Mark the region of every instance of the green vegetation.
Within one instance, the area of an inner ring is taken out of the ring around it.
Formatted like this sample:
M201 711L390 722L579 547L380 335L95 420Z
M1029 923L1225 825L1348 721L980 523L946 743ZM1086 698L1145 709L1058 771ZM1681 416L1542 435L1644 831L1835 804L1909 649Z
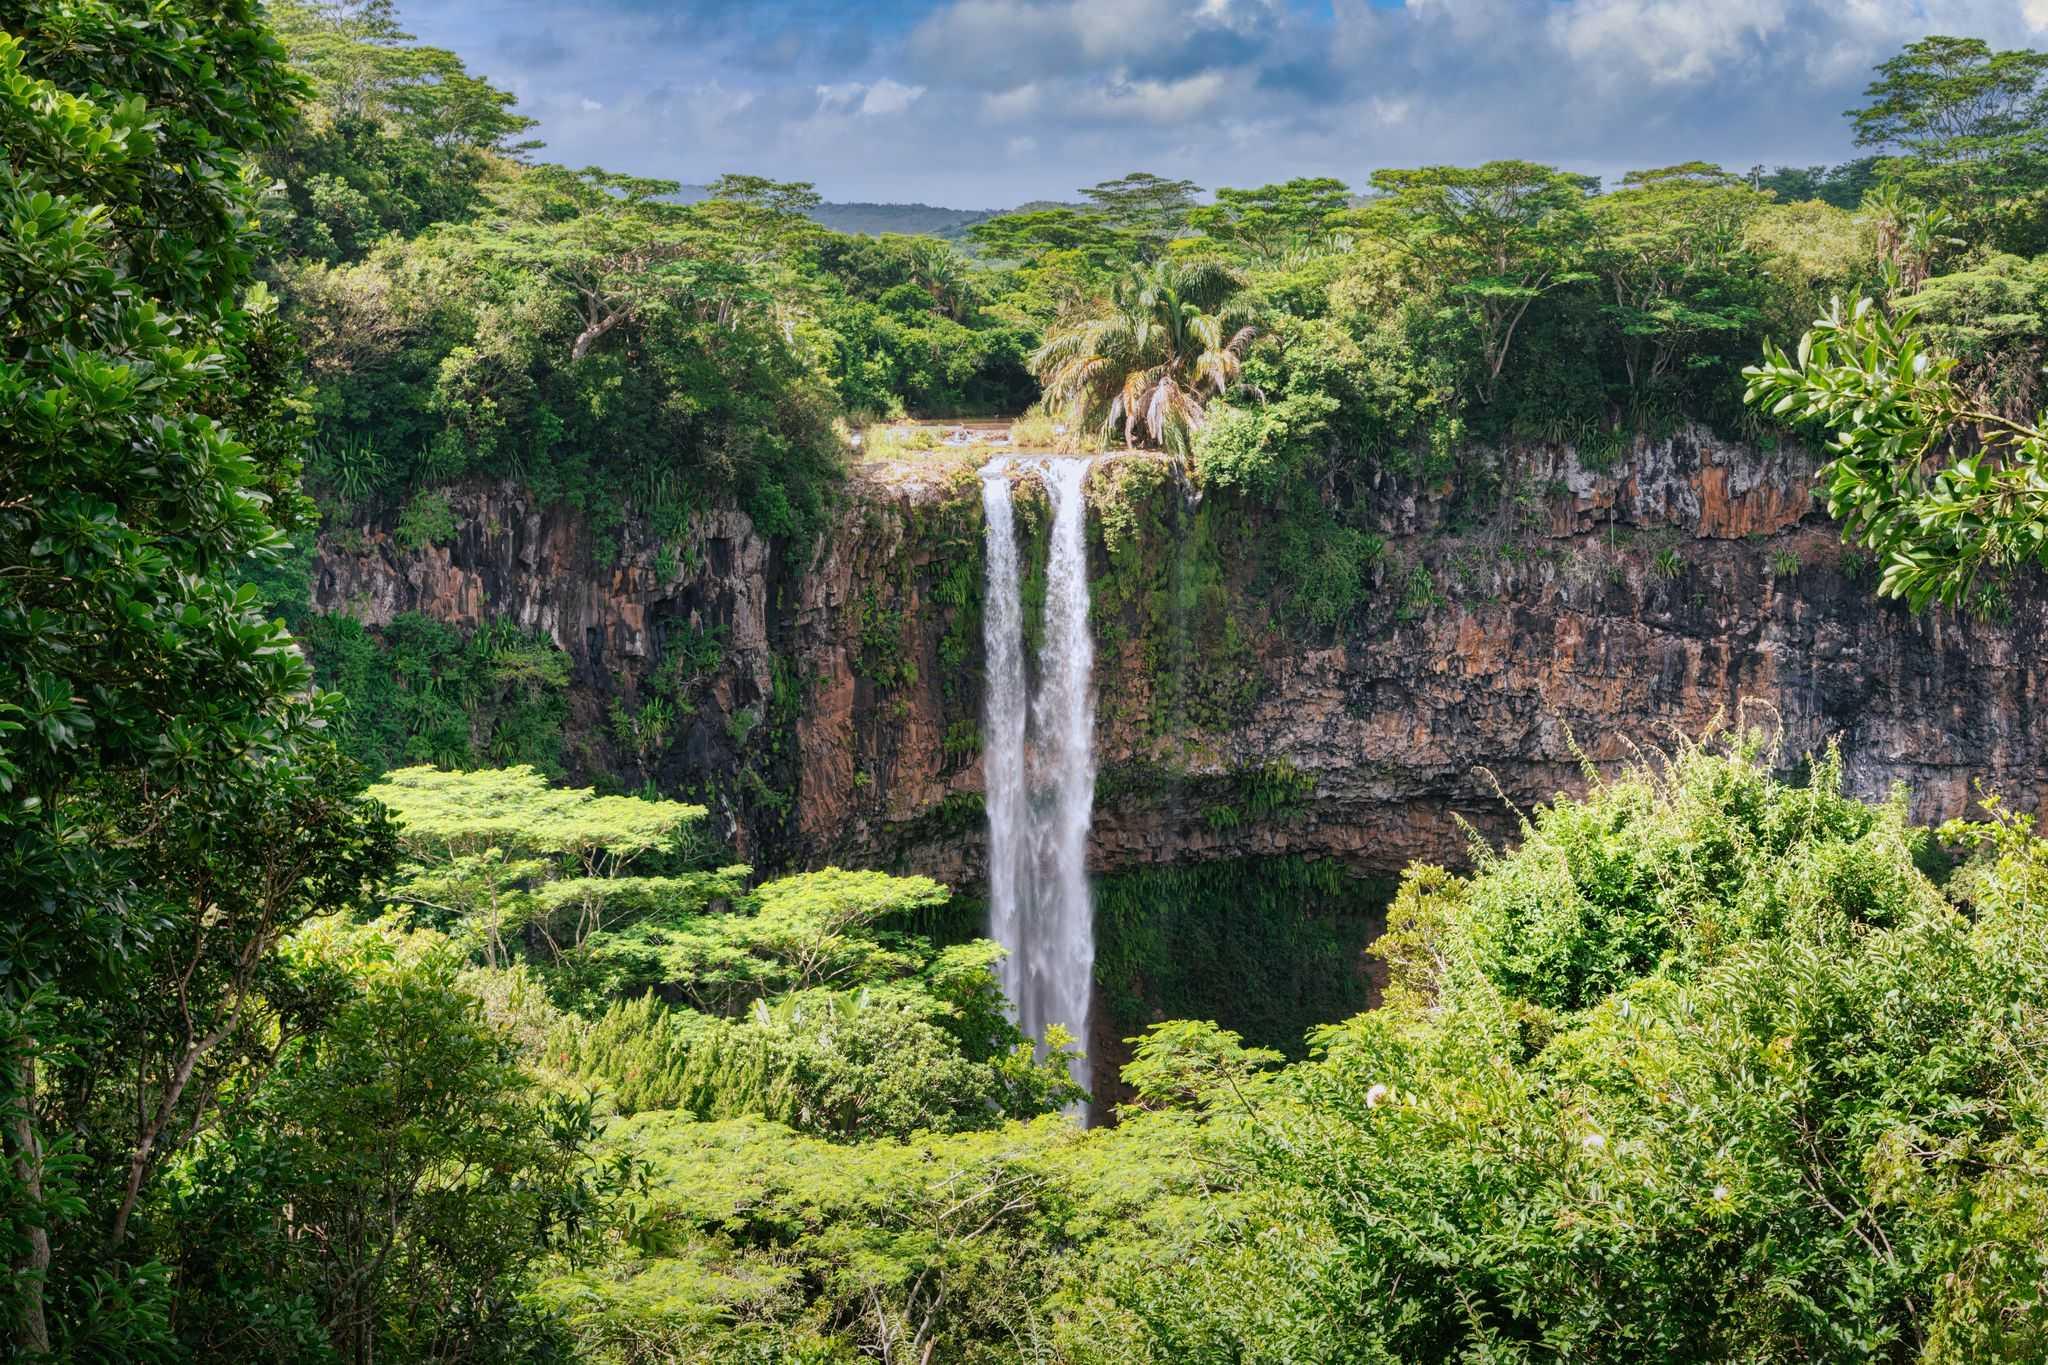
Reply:
M1163 261L1114 283L1109 316L1054 331L1032 359L1049 403L1065 409L1074 425L1107 433L1120 427L1126 444L1134 445L1141 430L1149 442L1185 457L1202 423L1207 400L1225 394L1241 371L1241 356L1257 331L1231 300L1242 288L1241 278L1214 262Z
M421 762L463 767L480 763L529 764L553 774L565 769L564 734L568 711L569 658L547 639L527 636L505 623L494 623L469 634L415 613L401 615L379 632L346 615L307 615L298 626L298 637L317 661L320 684L335 691L331 729L339 747L371 772Z
M1354 878L1334 863L1285 858L1247 858L1117 874L1096 881L1098 1007L1108 1010L1119 1037L1134 1037L1162 1019L1209 1019L1257 1044L1299 1058L1311 1028L1365 1010L1373 999L1364 951L1382 926L1389 887Z
M1744 732L1651 755L1528 814L1512 849L1407 872L1366 957L1386 897L1325 861L1244 860L1103 879L1098 972L1106 1024L1131 1045L1114 1127L1073 1123L1072 1037L1018 1032L970 912L928 877L834 868L764 876L732 860L708 804L568 786L568 658L545 637L399 616L380 631L306 609L309 536L393 528L391 554L424 556L464 539L454 481L500 478L581 510L599 546L637 518L673 584L693 511L736 506L792 560L824 527L847 417L1021 407L1040 395L1159 453L1091 489L1106 540L1096 626L1146 672L1123 683L1192 748L1258 696L1254 635L1278 621L1337 634L1384 588L1390 613L1431 610L1448 567L1380 542L1365 495L1388 478L1456 492L1461 514L1527 519L1542 497L1499 454L1503 440L1569 441L1591 461L1683 420L1824 432L1829 500L1886 594L1980 605L2043 550L2038 393L2048 58L1931 37L1884 66L1854 124L1871 160L1743 180L1697 162L1629 176L1616 192L1528 162L1379 171L1363 204L1330 179L1219 192L1138 172L970 229L977 255L931 240L829 234L810 186L727 175L690 203L673 183L539 163L510 95L402 32L390 3L71 0L0 18L0 893L0 1334L20 1360L1200 1362L1601 1359L2033 1361L2047 1355L2048 842L1991 798L1982 821L1915 828L1905 795L1856 800L1831 753L1787 781L1770 736ZM918 677L910 603L944 611L944 754L972 762L973 524L951 518L847 602L866 690L888 706ZM1159 760L1103 773L1105 800L1177 795L1211 833L1307 827L1316 778L1278 761L1195 780ZM647 774L706 703L729 647L720 627L677 628L600 724ZM792 814L778 772L808 683L791 655L721 719L745 806ZM961 838L986 815L965 789L932 807L912 837ZM1841 295L1864 298L1749 370L1745 414L1736 366ZM1280 584L1272 619L1239 620L1241 601Z
M1573 1357L2026 1359L2038 1353L2039 1120L2032 1109L2031 1024L2010 1033L2000 1019L2034 1018L2047 970L2038 886L2047 847L2006 816L1930 834L1905 823L1903 795L1873 807L1840 795L1838 767L1823 758L1799 787L1770 778L1750 738L1725 747L1687 748L1536 813L1515 852L1486 858L1469 878L1422 867L1409 872L1378 951L1393 973L1384 1007L1318 1034L1315 1061L1249 1080L1219 1064L1205 1094L1210 1113L1241 1115L1230 1142L1246 1165L1235 1213L1194 1258L1112 1291L1134 1314L1135 1359L1405 1359L1518 1354L1540 1340ZM1944 849L1965 861L1938 884Z
M317 734L325 709L284 629L260 616L256 593L228 581L231 566L283 549L281 530L307 514L297 487L304 412L272 295L254 280L253 149L282 128L300 86L251 5L172 6L161 21L138 22L125 6L89 2L67 7L64 24L0 29L0 218L9 224L0 263L0 729L0 884L9 907L0 954L0 1247L11 1268L4 1327L14 1355L119 1358L161 1350L168 1337L169 1278L158 1254L167 1167L217 1121L219 1100L262 1074L274 1028L290 1029L299 1006L272 986L277 941L300 922L347 902L375 877L389 841ZM160 85L176 96L147 105L138 91Z
M1895 319L1868 297L1847 312L1838 306L1802 338L1794 356L1767 346L1764 362L1750 370L1750 401L1778 417L1798 421L1821 436L1833 458L1825 471L1830 512L1843 521L1847 538L1872 552L1881 566L1880 594L1905 598L1917 609L1932 601L1985 608L1996 602L2003 579L2020 566L2048 563L2048 495L2041 470L2048 457L2048 434L2031 419L2008 416L1959 379L1957 359L1935 351L1915 316L1914 295Z

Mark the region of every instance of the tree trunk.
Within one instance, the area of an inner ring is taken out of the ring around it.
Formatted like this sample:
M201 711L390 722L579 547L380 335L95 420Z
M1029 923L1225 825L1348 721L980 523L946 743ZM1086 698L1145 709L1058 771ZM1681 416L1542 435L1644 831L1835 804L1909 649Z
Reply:
M198 1062L234 1028L239 1018L242 1005L238 1002L227 1023L210 1035L189 1044L162 1097L154 1120L142 1134L132 1155L123 1198L112 1225L108 1248L118 1248L125 1237L126 1228L157 1143L172 1118Z
M35 1072L32 1039L23 1039L20 1053L8 1061L9 1083L16 1097L6 1123L5 1144L35 1221L27 1228L28 1252L15 1266L16 1291L19 1302L15 1344L20 1353L33 1357L49 1353L49 1334L44 1310L45 1284L52 1257L47 1226L43 1222L42 1148L35 1131L33 1115Z
M585 357L592 345L627 316L626 312L622 310L609 314L600 320L589 325L579 334L572 345L571 359L578 362Z

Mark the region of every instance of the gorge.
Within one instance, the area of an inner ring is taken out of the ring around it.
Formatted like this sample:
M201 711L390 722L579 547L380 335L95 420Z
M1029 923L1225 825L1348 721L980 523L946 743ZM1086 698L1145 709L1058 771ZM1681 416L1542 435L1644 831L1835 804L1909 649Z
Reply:
M1870 797L1907 783L1916 820L1937 821L1970 809L1975 778L2025 804L2039 798L2042 599L2018 594L2000 619L1910 611L1872 597L1866 568L1812 503L1810 458L1790 445L1765 450L1685 428L1596 467L1567 445L1502 450L1508 493L1476 513L1458 490L1389 478L1372 495L1386 548L1363 609L1335 633L1288 616L1261 548L1259 514L1225 497L1196 497L1171 461L1142 453L1098 457L1085 483L1100 713L1088 867L1109 889L1099 927L1099 1012L1086 1050L1104 1060L1171 999L1285 1046L1304 1019L1336 1017L1371 998L1360 955L1387 880L1414 859L1464 865L1473 831L1496 842L1514 835L1518 810L1582 784L1585 764L1607 767L1753 705L1774 711L1787 765L1838 741L1853 790ZM382 628L416 613L468 631L495 619L536 634L566 654L572 685L565 760L570 774L709 799L734 846L761 866L886 866L1003 898L985 826L1021 798L986 775L1016 745L1020 706L982 723L991 688L1015 698L1024 661L989 652L984 639L1017 637L1043 658L1053 504L1035 478L993 489L968 451L857 465L828 536L799 555L731 511L700 514L672 571L647 527L627 524L607 565L585 520L496 483L450 489L457 528L446 543L402 548L387 515L321 538L314 576L315 606ZM1248 931L1313 937L1338 994L1265 1009L1311 973L1251 966L1184 981L1171 933L1212 945ZM671 735L645 757L622 745L607 710L642 706L681 643L710 636L722 646ZM983 587L990 499L1013 492L1019 599ZM1203 905L1172 908L1115 881L1171 868L1214 868ZM1293 897L1283 930L1230 913L1257 884L1342 871ZM773 748L758 720L780 705L788 740Z

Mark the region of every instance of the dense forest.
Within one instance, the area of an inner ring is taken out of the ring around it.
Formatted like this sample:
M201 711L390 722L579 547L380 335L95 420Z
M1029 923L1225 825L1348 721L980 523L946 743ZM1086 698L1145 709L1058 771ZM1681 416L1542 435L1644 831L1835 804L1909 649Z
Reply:
M1374 595L1404 591L1362 506L1389 477L1450 487L1465 519L1514 518L1530 496L1499 452L1518 441L1567 444L1594 465L1681 424L1822 453L1822 498L1880 594L1921 610L1997 615L2048 555L2039 380L2048 336L2048 54L1929 36L1879 67L1850 127L1864 158L1831 167L1649 167L1613 183L1518 160L1216 189L1140 172L924 236L832 232L813 186L734 172L705 187L552 163L511 93L407 32L389 0L0 0L0 1213L11 1359L146 1361L1030 1361L2041 1360L2048 1344L2048 842L1993 793L1973 819L1916 827L1905 799L1851 795L1837 754L1788 755L1760 712L1585 778L1460 869L1411 866L1371 950L1381 1001L1279 1051L1202 1020L1153 1021L1133 1042L1115 1121L1084 1127L1067 1033L1020 1033L965 897L917 874L741 865L708 802L647 785L565 783L562 652L503 622L466 634L418 617L377 632L310 607L313 537L384 515L414 548L457 536L448 489L502 479L583 516L600 542L630 519L678 542L693 516L733 508L793 556L822 536L855 460L918 457L931 432L899 419L1004 415L1047 448L1150 451L1260 531L1273 595L1302 641L1338 638ZM703 638L666 660L671 717L721 646ZM1279 770L1247 802L1306 799Z

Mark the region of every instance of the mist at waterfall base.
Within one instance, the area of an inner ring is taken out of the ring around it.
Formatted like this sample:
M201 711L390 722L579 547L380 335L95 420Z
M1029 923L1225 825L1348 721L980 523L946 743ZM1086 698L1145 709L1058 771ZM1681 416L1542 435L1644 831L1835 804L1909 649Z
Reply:
M1093 661L1086 562L1084 487L1090 460L1054 458L1025 462L1003 458L981 469L986 531L985 644L987 677L984 756L991 936L1008 951L998 973L1022 1031L1040 1040L1051 1025L1064 1026L1084 1048L1087 1043L1094 954L1093 904L1085 864L1095 783ZM1011 474L1021 468L1044 480L1052 506L1039 678L1034 696L1026 666L1020 565ZM1077 1084L1090 1086L1090 1064L1080 1057L1069 1064Z

